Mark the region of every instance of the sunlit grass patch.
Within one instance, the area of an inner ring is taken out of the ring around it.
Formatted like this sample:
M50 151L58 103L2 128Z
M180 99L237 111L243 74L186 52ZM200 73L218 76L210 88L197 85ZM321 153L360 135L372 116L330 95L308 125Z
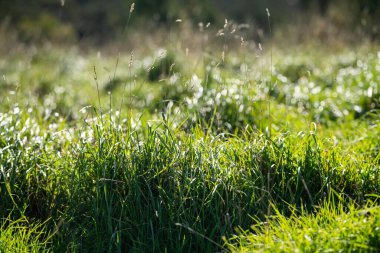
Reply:
M265 221L252 225L251 230L241 231L238 230L236 235L226 242L228 248L233 252L378 252L380 245L380 211L379 207L370 205L363 209L359 209L351 205L346 208L339 204L335 204L327 203L318 208L314 214L310 214L296 211L289 217L284 216L279 212L270 217Z
M21 218L17 220L12 220L9 218L4 218L0 220L0 252L4 253L17 252L30 252L34 253L41 252L49 252L50 242L49 237L45 229L45 225L40 223L34 223L29 221L25 218Z

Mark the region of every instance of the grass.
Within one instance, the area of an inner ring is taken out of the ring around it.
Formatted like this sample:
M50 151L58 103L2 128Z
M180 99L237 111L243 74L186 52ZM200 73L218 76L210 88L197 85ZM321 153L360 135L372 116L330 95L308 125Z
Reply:
M290 53L274 49L273 67L268 68L268 57L258 49L252 53L240 48L226 52L222 61L217 51L194 56L176 47L148 55L122 54L118 57L90 53L81 55L75 48L68 50L44 47L17 52L0 60L1 88L0 103L0 190L1 208L0 251L9 252L9 245L21 252L213 252L217 251L310 252L322 251L339 252L375 252L379 250L379 220L378 197L380 192L379 119L379 54L376 48L362 47L355 51L347 49L332 54L318 49L302 48ZM257 58L255 52L264 54Z
M326 204L320 207L315 215L295 211L290 217L286 217L277 211L275 215L269 218L267 223L259 222L253 226L250 232L241 231L230 240L236 244L229 244L231 252L377 252L379 248L379 231L380 227L379 218L379 207L374 207L358 210L353 204L345 208L341 205Z
M29 222L25 217L17 220L13 220L6 218L1 220L0 227L1 232L0 237L0 251L5 253L10 252L40 252L48 248L48 239L46 239L44 224L34 223Z

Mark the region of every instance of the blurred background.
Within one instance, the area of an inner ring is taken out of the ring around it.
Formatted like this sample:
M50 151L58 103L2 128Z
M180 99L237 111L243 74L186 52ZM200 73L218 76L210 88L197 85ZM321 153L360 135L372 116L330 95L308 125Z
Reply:
M365 38L372 41L379 39L380 1L376 0L239 0L185 0L107 0L34 0L30 1L16 0L0 0L0 21L2 32L11 32L18 41L34 43L49 40L63 43L68 42L89 41L100 44L128 36L125 29L149 32L160 27L167 29L174 29L176 20L180 19L196 29L201 21L205 24L209 23L216 28L224 25L225 19L236 21L238 23L247 23L255 27L254 36L264 36L269 29L268 19L266 9L269 8L271 26L274 35L285 38L292 34L293 39L301 42L310 37L323 40L327 38L340 38L347 41L354 41L358 38ZM131 16L130 9L133 2L135 2L135 7Z

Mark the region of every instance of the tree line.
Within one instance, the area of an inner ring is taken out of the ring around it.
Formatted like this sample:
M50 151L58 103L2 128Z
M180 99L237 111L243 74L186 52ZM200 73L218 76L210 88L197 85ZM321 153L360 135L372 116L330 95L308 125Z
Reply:
M208 1L198 0L107 0L35 0L26 2L22 0L0 0L0 22L6 22L18 29L28 40L28 34L38 33L40 35L53 34L70 30L73 36L79 38L90 37L111 38L124 29L130 19L130 5L135 1L135 9L133 15L133 21L143 25L147 22L158 24L167 24L178 18L189 18L196 24L200 22L223 22L225 17L231 16L241 21L248 18L255 21L265 20L265 8L270 8L274 19L278 16L282 16L282 23L293 17L294 11L298 14L307 13L314 13L325 17L330 9L340 5L346 13L341 14L354 16L355 22L360 23L363 16L372 26L376 26L380 16L380 0L355 0L351 1L339 0L286 0L282 1L270 0L237 0L233 1L227 0L212 0ZM61 28L58 32L57 27Z

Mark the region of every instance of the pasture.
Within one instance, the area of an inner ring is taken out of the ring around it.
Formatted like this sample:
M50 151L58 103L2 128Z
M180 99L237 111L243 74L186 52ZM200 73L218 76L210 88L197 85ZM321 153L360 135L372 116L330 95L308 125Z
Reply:
M0 252L378 252L380 248L380 154L380 92L380 48L374 43L331 47L315 44L308 44L283 47L276 40L257 43L235 35L236 26L227 21L217 35L204 27L194 34L168 33L164 43L151 43L140 38L133 48L118 49L116 53L108 48L83 50L78 46L55 46L48 43L31 47L13 45L10 51L4 42L0 62Z

